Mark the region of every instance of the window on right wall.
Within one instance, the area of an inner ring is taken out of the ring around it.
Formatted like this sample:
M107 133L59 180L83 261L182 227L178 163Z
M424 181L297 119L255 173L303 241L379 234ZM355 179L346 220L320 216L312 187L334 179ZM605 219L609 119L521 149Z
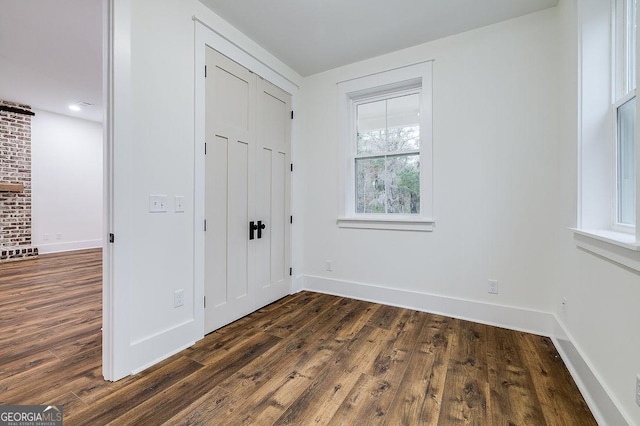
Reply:
M638 176L636 170L638 161L636 123L637 119L636 103L636 65L637 61L636 0L611 0L579 3L580 28L579 55L580 69L579 118L580 122L579 145L579 171L578 216L575 239L578 246L621 264L640 271L640 235L637 228L638 216Z
M615 202L613 226L615 230L632 233L636 225L636 53L636 0L616 0L614 6L614 35L613 39L614 65L613 81L614 91L613 114L616 120L615 131L615 167L616 171Z

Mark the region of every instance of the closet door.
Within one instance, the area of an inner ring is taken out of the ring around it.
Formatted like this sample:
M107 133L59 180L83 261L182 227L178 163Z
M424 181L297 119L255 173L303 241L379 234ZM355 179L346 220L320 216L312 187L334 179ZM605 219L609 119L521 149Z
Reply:
M249 223L255 217L255 170L256 142L255 109L256 77L251 72L212 49L207 48L206 107L205 212L206 223L205 242L205 331L209 332L229 323L255 310L255 241L249 239Z
M205 207L206 228L205 235L205 332L210 332L242 317L288 294L291 286L290 269L290 166L291 100L290 95L212 49L207 48L206 104Z
M262 238L257 243L256 262L256 278L258 286L258 304L263 306L289 294L291 281L290 271L290 156L291 110L291 96L287 93L265 80L258 78L257 91L257 149L256 214L266 226L262 234Z

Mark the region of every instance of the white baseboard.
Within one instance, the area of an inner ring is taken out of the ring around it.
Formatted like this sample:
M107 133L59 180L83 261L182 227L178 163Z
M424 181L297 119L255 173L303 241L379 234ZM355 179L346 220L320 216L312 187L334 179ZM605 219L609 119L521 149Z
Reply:
M304 290L304 282L305 276L303 275L298 275L294 277L293 276L292 285L292 293L296 293L300 291Z
M136 368L131 371L130 375L134 375L139 373L163 361L180 352L189 348L194 345L195 345L196 341L188 343L173 350L151 361L140 367ZM121 379L117 379L116 381Z
M565 364L569 370L599 425L626 426L633 424L625 413L611 396L611 392L607 390L606 386L594 369L581 349L574 344L573 340L559 319L555 317L558 332L552 338L553 342Z
M99 248L103 247L103 240L87 240L85 241L78 241L61 243L41 244L43 243L34 244L34 247L38 247L38 254L45 254L62 252L80 250L88 249Z
M471 321L550 337L553 331L554 319L553 314L501 305L491 304L442 296L377 286L361 283L338 280L306 275L303 281L303 289L389 305L412 309Z
M598 423L602 425L625 426L631 424L618 404L614 401L582 352L575 344L557 317L551 313L506 306L391 288L314 276L305 275L295 278L294 290L307 290L422 311L525 332L551 337L557 349L584 397Z

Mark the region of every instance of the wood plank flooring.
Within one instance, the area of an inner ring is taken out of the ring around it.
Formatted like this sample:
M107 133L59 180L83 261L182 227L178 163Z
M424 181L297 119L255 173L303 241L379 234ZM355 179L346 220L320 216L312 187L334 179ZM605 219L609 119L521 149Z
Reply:
M0 264L0 404L64 404L64 425L259 425L286 424L307 425L593 425L597 424L549 338L409 310L305 291L283 299L209 335L190 348L141 373L112 384L101 377L101 251L91 250L43 256L35 260Z

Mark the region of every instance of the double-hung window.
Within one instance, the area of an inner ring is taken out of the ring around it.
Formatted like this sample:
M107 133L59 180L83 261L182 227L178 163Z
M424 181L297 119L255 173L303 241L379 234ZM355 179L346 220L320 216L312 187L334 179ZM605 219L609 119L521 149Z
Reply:
M615 164L616 177L615 192L615 202L613 226L615 230L632 232L636 225L636 0L616 0L614 6L614 66L614 93L613 112L615 119Z
M432 206L432 173L431 62L426 62L339 83L341 126L341 161L340 179L341 201L338 223L340 227L429 231L433 229Z
M421 88L384 95L361 99L353 103L352 114L356 123L354 166L355 170L355 213L420 214L420 104Z
M637 226L639 214L637 194L638 184L637 165L638 161L636 127L636 0L611 0L605 1L579 2L579 57L579 139L578 156L579 174L577 227L574 231L574 239L579 247L640 272L640 231Z

